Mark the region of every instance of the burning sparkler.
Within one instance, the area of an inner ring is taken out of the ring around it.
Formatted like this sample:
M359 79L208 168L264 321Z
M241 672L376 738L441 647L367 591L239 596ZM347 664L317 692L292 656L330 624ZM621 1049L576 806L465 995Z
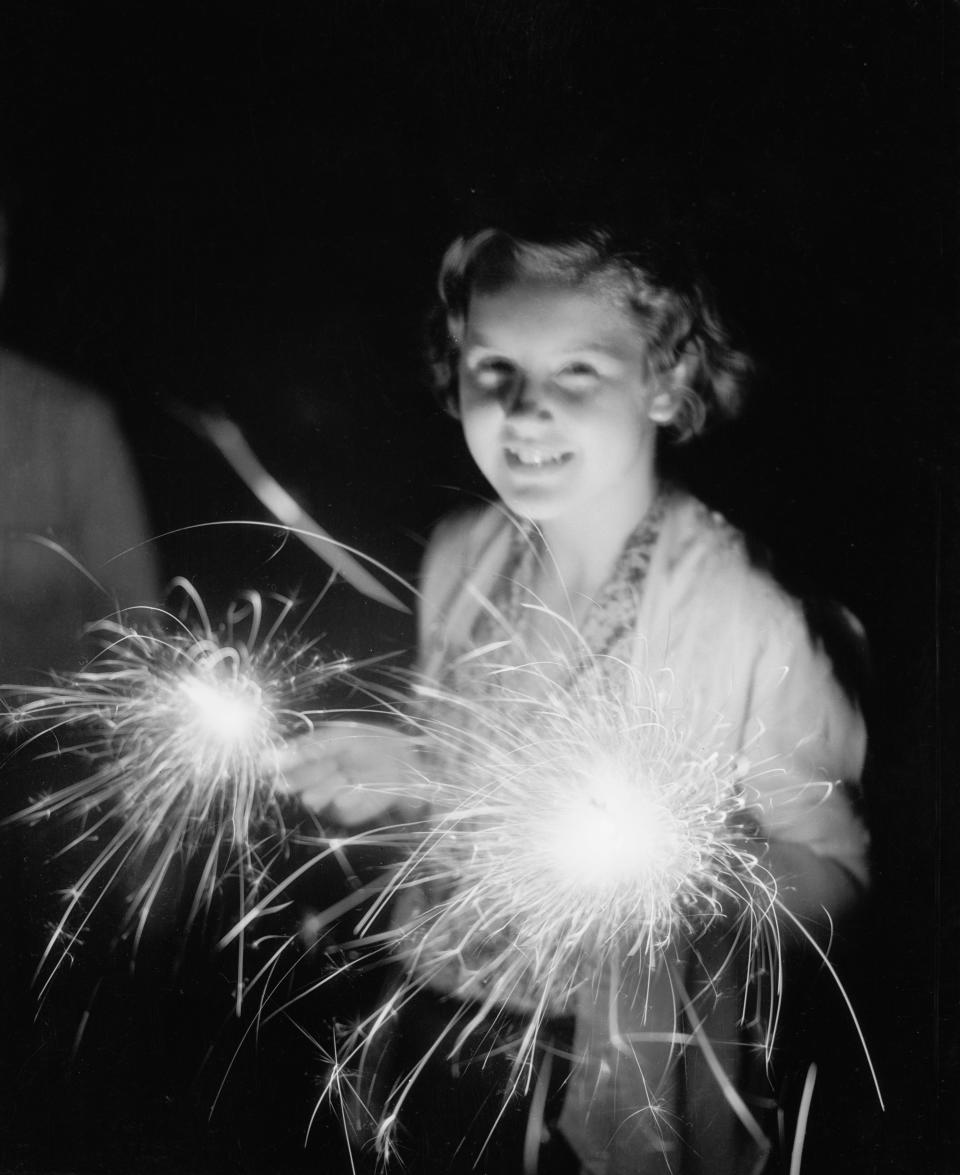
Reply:
M738 763L720 750L722 731L713 730L704 750L694 750L688 728L666 711L657 685L619 660L598 657L576 674L546 664L472 669L474 688L447 689L416 682L418 705L406 720L422 749L417 790L431 797L431 816L362 920L350 948L381 953L386 937L405 968L400 984L340 1045L326 1095L365 1086L353 1073L380 1053L399 1012L423 990L454 996L450 1023L408 1072L399 1074L383 1104L354 1109L356 1118L373 1120L376 1146L384 1158L393 1153L402 1108L432 1055L456 1056L508 1010L524 1017L508 1096L529 1085L541 1032L549 1018L569 1013L603 976L630 1003L644 1005L653 975L662 971L679 941L693 943L719 919L772 984L763 1002L772 1024L777 1000L776 884L759 859L760 843L747 813Z
M306 708L332 679L347 673L346 661L325 662L308 643L281 633L293 606L282 600L274 620L268 621L262 598L253 592L231 610L225 625L215 631L196 592L183 579L174 581L193 603L193 614L180 617L153 608L132 608L89 629L103 647L84 672L53 675L49 686L0 685L0 692L15 700L7 714L7 729L71 739L65 748L89 761L92 769L83 781L39 799L9 819L35 823L53 816L82 823L69 848L97 842L106 830L109 839L67 893L68 906L55 926L43 960L49 982L88 923L94 909L121 878L138 878L129 899L125 930L134 925L139 938L166 876L179 858L206 854L189 919L191 923L228 874L237 874L240 898L240 924L246 927L249 898L262 887L271 856L285 851L283 749L289 740L309 731L324 712ZM302 510L266 472L233 422L184 411L180 413L214 444L289 534L299 537L339 575L367 597L408 613L409 609L370 572L369 564L408 589L409 585L382 565L332 538ZM42 536L29 536L56 551L92 579L67 551ZM242 999L242 934L236 1006ZM277 527L271 524L249 521L241 525Z
M214 629L197 594L183 580L176 582L190 604L179 617L155 608L131 609L92 627L102 649L82 672L54 675L51 685L7 688L18 695L18 704L8 715L10 725L51 737L91 765L84 779L34 802L11 819L39 821L55 815L81 824L72 845L109 838L69 891L67 904L44 955L48 983L103 897L122 875L134 880L126 919L141 933L167 873L178 859L205 853L190 920L213 895L225 875L236 875L242 910L263 883L272 855L283 850L281 751L289 738L310 730L321 711L309 708L323 689L349 669L346 660L324 661L309 642L278 636L293 607L282 600L270 622L261 596L252 593L232 608L223 627ZM237 999L242 992L242 964Z
M442 942L450 934L460 956L476 953L490 959L465 986L490 985L488 1000L506 1002L527 989L553 1008L563 1007L600 955L614 949L650 966L678 931L694 934L723 912L725 901L761 923L772 906L776 891L738 817L745 807L734 761L717 750L693 751L683 728L664 717L655 685L621 662L601 658L565 685L546 666L495 673L496 691L487 703L445 697L424 687L419 693L447 713L447 720L428 719L424 728L436 746L425 767L436 788L434 825L430 837L410 862L402 884L415 884L422 873L447 875L454 893L433 910L416 946L416 964L450 962ZM503 943L505 957L490 948Z

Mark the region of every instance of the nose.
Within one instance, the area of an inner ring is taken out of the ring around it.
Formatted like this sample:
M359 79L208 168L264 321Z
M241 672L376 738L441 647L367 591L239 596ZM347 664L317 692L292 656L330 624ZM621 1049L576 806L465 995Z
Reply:
M548 417L550 411L547 390L541 380L530 376L518 374L503 391L503 407L506 414L511 417L523 416L532 417Z

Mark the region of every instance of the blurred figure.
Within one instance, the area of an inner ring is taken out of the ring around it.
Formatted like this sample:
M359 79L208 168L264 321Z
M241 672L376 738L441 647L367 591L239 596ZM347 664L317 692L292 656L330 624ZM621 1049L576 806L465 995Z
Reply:
M0 345L0 685L41 684L50 669L75 670L92 651L82 640L84 626L122 606L157 603L160 594L155 552L134 465L110 405L97 394ZM0 972L0 1170L13 1169L25 1155L60 1166L59 1138L75 1149L84 1145L76 1124L91 1120L106 1081L86 1053L76 1054L84 1022L108 969L97 953L70 969L70 977L43 1001L32 979L62 908L62 894L84 866L78 851L62 855L75 830L54 820L38 826L17 822L0 826L0 879L5 899L0 908L0 940L6 957ZM73 756L52 755L49 741L35 747L7 743L0 765L0 817L18 811L39 793L70 785L87 766ZM134 1058L132 1016L116 1014L105 1022L122 1051ZM7 274L7 214L0 204L0 299ZM125 1071L130 1085L142 1084L129 1059Z
M122 606L155 602L160 595L154 549L146 542L151 534L133 464L110 406L98 395L63 378L31 360L0 347L0 683L30 683L51 668L76 668L83 654L78 638L84 624ZM0 207L0 299L4 290L7 266L7 217ZM89 577L94 577L106 591L99 591Z

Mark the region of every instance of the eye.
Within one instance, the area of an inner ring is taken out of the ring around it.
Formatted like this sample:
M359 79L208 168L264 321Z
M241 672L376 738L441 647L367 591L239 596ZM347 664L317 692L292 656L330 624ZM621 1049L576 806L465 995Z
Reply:
M470 367L470 374L474 384L483 390L498 391L511 381L515 374L515 369L512 363L502 358L491 357L480 360Z
M590 391L600 382L601 375L596 366L584 360L573 360L562 367L556 377L558 382L565 388L576 391Z

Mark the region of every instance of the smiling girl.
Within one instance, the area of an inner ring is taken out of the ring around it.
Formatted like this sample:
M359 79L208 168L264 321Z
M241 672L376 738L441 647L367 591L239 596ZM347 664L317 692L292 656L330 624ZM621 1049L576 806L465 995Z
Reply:
M802 607L751 561L740 533L695 498L660 478L656 453L662 434L685 440L716 416L736 416L749 363L734 347L701 287L665 278L648 257L624 248L606 231L593 231L550 240L519 239L492 228L454 243L443 260L434 368L443 402L461 422L466 445L499 500L441 522L426 552L420 625L420 670L456 695L491 688L482 650L495 648L497 665L548 664L579 672L569 655L571 631L592 656L618 658L639 672L674 684L666 705L682 709L693 742L723 733L718 749L736 761L764 865L777 880L781 900L811 927L827 926L854 906L866 882L866 834L850 800L864 762L865 732L858 708L837 683L829 656L808 630ZM758 1173L766 1160L765 1146L740 1112L758 1043L743 1021L744 966L727 965L731 942L721 930L675 947L674 969L698 1003L697 1018L714 1047L676 1050L677 993L665 973L620 986L604 973L581 987L575 1012L572 1066L557 1127L573 1169L605 1175ZM374 820L395 805L396 785L376 790L416 756L399 737L372 729L366 738L312 739L289 776L306 804L350 824ZM471 999L469 959L444 990ZM415 1166L417 1171L453 1169L450 1148ZM540 1171L557 1170L543 1152Z

